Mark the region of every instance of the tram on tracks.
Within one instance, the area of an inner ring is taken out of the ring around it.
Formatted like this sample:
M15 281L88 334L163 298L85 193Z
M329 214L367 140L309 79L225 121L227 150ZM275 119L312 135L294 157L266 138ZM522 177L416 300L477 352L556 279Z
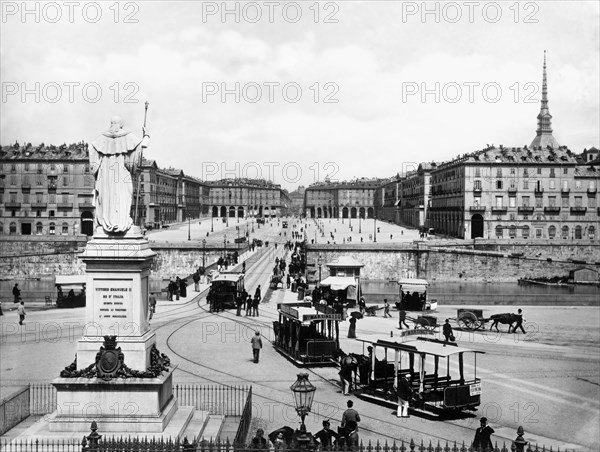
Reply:
M320 304L315 307L309 302L278 303L279 321L273 321L275 338L273 345L277 351L299 367L337 365L337 354L339 347L339 323L345 319L345 313L341 307L332 307Z
M481 404L481 378L477 377L477 355L484 352L459 346L454 343L448 343L435 339L423 337L407 340L409 336L396 338L377 336L371 336L357 339L363 343L363 349L368 346L372 347L371 354L363 356L363 364L357 366L361 376L356 395L363 399L395 406L397 402L395 388L401 375L406 375L412 387L415 396L411 407L418 409L432 411L441 414L445 412L459 412L465 410L474 410ZM467 357L472 358L472 373L466 376L464 362Z
M219 274L212 279L207 299L210 304L210 308L211 312L226 309L231 309L236 308L236 303L241 297L244 290L244 273L224 273Z

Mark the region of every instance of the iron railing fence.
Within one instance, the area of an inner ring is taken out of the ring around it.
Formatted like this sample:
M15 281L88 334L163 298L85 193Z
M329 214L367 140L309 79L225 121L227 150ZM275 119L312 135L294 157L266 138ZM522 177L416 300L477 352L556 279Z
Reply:
M5 452L135 452L263 452L283 449L274 449L273 446L261 448L254 448L250 445L232 443L228 441L224 442L203 441L198 443L191 443L186 439L181 440L165 439L127 438L102 437L95 445L82 436L81 441L73 438L66 440L45 440L41 439L11 440L0 438L0 451ZM496 443L493 449L483 449L475 448L464 442L441 442L437 440L432 440L427 443L410 440L389 443L379 441L363 443L354 448L329 448L329 452L489 452L510 452L514 451L535 452L555 451L560 452L575 452L575 449L563 449L527 444L522 449L511 443ZM309 445L305 448L291 447L286 447L285 452L321 451L318 446Z

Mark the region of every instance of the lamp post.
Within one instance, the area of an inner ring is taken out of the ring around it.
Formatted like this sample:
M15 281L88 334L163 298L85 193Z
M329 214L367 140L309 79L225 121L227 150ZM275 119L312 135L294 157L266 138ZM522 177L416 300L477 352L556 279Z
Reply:
M213 225L214 216L212 214L211 216L211 233L214 232Z
M322 256L320 253L317 260L317 264L319 268L319 284L320 284L322 276L322 267L323 261Z
M227 241L227 237L225 233L224 238L224 258L226 258L227 254L226 249Z
M202 240L203 250L203 269L205 269L206 268L205 261L206 242L206 239L204 239Z
M308 373L301 373L297 375L297 380L290 388L294 397L295 408L302 421L299 433L296 438L298 443L299 449L304 450L308 449L312 439L312 435L306 431L305 420L306 415L311 412L311 409L316 389L308 380Z
M188 241L191 241L191 217L188 213Z
M363 233L362 232L361 227L361 217L359 212L359 234Z
M375 215L374 218L374 242L375 244L377 240L376 233L377 235L376 219L377 219Z

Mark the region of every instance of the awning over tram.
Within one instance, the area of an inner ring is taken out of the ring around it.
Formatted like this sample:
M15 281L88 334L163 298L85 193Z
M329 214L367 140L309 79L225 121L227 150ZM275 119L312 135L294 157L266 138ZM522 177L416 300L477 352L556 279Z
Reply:
M404 279L397 282L401 285L401 290L405 292L407 291L412 292L423 293L427 291L428 285L428 281L423 279Z
M349 300L357 300L357 287L358 283L354 277L330 276L320 282L320 285L330 287L331 290L346 290L346 298Z
M86 275L55 275L55 285L60 285L63 291L74 290L81 290L86 283Z
M360 338L359 341L373 344L379 347L384 347L390 349L394 349L416 353L420 353L442 357L446 357L464 352L475 353L485 353L485 352L471 349L450 344L446 344L439 342L434 342L430 340L411 340L403 341L399 337L397 341L388 339L381 339L381 335L371 335Z
M333 308L326 306L320 306L316 309L312 307L302 306L295 304L289 305L283 303L279 305L279 310L282 315L291 319L300 321L304 324L309 324L313 321L330 320L335 320L339 321L343 320L342 314L336 313Z
M356 278L352 277L330 276L320 282L320 285L325 286L329 286L333 290L344 290L350 287L356 287L357 283Z

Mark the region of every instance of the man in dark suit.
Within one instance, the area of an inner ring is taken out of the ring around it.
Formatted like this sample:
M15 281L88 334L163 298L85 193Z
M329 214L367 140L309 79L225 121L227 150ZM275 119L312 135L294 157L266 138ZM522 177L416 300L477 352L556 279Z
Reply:
M473 449L480 450L492 450L493 448L491 437L494 431L491 427L487 425L487 418L482 417L480 421L480 427L476 429L475 437L473 443Z
M328 450L332 448L334 444L334 440L337 444L338 434L330 429L330 424L329 420L324 420L322 424L323 425L323 429L316 433L315 436L319 441L321 445L322 450Z

